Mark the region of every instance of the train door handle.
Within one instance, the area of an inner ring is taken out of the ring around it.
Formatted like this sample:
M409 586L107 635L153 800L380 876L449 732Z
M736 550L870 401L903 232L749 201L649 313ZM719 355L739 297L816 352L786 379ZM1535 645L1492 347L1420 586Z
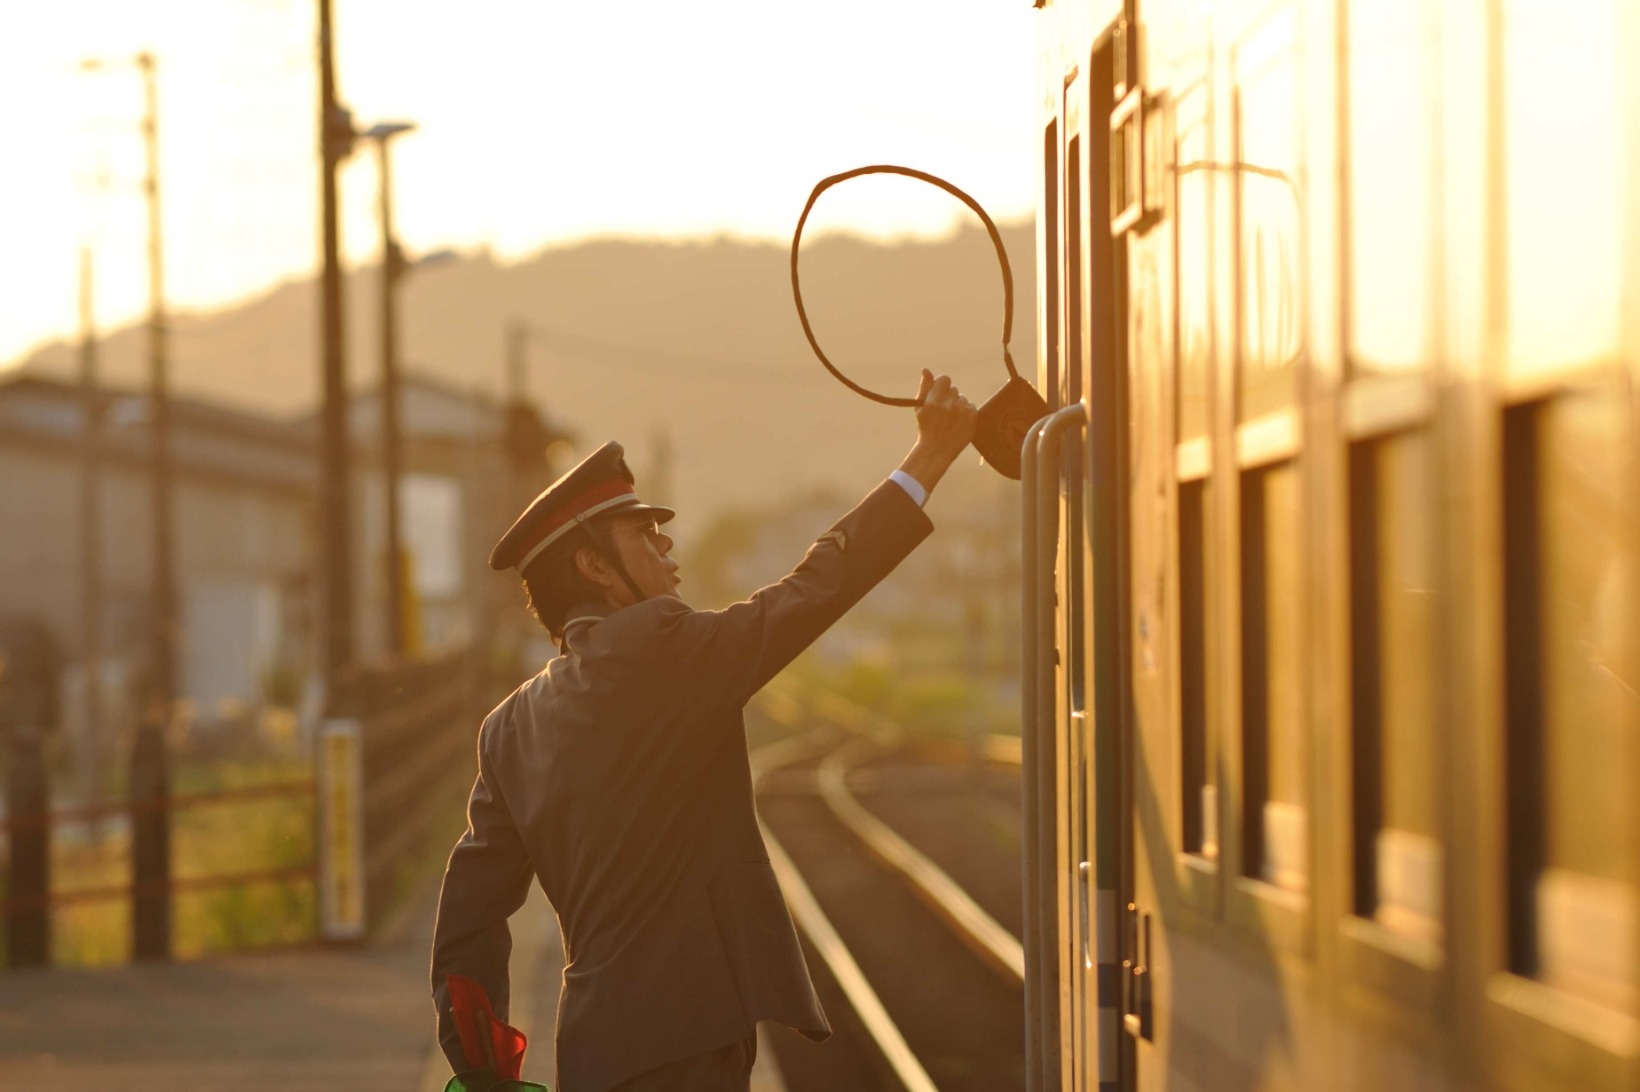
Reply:
M1097 941L1093 935L1094 924L1092 912L1091 891L1092 865L1089 860L1080 860L1077 867L1078 878L1076 904L1081 936L1081 951L1080 956L1084 967L1093 968Z
M1135 1038L1150 1041L1154 1039L1152 992L1152 983L1150 971L1151 915L1140 911L1136 903L1130 902L1126 907L1128 918L1125 940L1125 951L1122 963L1122 993L1123 1027L1127 1034Z

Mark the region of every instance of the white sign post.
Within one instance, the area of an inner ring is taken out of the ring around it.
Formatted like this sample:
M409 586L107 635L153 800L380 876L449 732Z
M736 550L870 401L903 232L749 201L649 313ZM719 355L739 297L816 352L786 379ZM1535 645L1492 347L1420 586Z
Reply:
M319 730L317 782L318 795L319 901L320 933L326 940L353 940L364 936L366 922L362 763L362 726L357 719L336 718L323 721Z

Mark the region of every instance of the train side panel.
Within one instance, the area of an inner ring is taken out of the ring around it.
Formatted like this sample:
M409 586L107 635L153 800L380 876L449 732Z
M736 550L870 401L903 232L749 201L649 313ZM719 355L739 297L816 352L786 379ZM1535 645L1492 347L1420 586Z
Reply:
M1521 1L1157 0L1134 6L1051 3L1041 10L1040 380L1057 405L1086 401L1091 427L1061 478L1056 732L1060 819L1055 836L1060 1084L1081 1089L1612 1089L1640 1087L1640 389L1640 77L1640 13L1618 0L1564 8ZM1087 878L1108 871L1110 907Z

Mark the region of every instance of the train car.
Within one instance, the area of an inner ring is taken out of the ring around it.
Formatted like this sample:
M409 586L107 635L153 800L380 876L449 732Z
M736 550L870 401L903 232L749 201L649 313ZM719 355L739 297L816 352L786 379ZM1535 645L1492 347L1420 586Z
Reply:
M1025 453L1025 764L1029 1078L1031 1088L1128 1091L1640 1089L1640 63L1640 4L1619 0L1040 0L1039 385L1055 411L1029 433Z

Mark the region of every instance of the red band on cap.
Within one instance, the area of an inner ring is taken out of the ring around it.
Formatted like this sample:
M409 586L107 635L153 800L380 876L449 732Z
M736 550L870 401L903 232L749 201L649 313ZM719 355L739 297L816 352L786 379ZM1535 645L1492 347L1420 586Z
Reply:
M589 488L552 514L528 548L524 552L525 556L583 514L594 508L627 496L636 500L636 493L632 483L617 479Z

